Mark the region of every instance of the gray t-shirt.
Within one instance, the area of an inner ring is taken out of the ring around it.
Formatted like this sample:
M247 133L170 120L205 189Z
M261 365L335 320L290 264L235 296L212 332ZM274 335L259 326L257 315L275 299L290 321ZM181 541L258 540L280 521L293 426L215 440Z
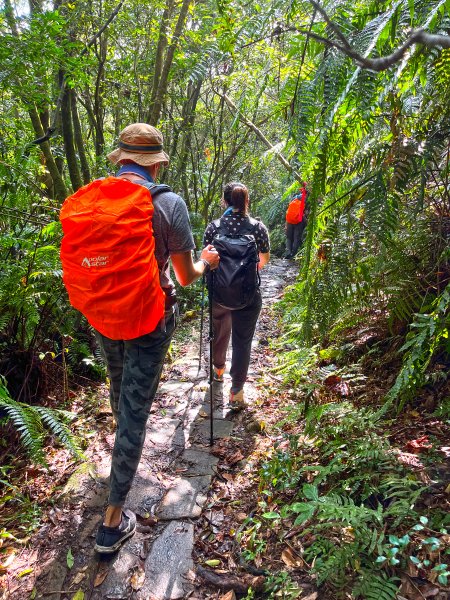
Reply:
M160 282L170 304L169 298L175 298L175 287L170 275L169 258L171 254L192 251L195 247L187 208L183 199L172 191L163 191L154 196L153 203L154 207L153 222L153 228L155 240L155 254L160 271Z

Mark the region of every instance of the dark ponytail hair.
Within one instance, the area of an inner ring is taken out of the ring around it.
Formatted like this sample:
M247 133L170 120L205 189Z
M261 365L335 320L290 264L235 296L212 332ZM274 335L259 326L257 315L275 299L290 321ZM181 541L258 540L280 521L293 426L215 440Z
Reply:
M247 187L243 184L239 182L231 182L226 184L223 191L223 196L224 200L228 206L233 206L234 209L244 214L248 214L249 196Z

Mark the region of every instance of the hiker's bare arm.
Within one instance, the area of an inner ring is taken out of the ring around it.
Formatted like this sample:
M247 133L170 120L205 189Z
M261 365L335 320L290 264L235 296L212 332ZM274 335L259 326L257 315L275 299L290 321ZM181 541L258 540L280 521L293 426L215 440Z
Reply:
M208 245L202 250L199 261L195 262L193 260L191 251L175 254L171 254L171 259L177 281L183 286L187 286L202 276L206 268L206 266L201 259L207 261L211 269L217 268L219 261L219 256L213 245Z
M269 261L270 257L270 252L266 252L268 253L259 253L259 257L260 261L259 260L258 267L260 271Z

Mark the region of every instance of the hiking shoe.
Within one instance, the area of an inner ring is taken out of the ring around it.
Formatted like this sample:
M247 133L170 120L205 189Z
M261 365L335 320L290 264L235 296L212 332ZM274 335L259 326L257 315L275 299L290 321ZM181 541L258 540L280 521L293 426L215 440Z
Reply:
M214 371L213 380L216 382L223 383L224 379L224 376L225 368L219 369L215 367L214 366Z
M240 390L236 392L231 391L230 394L229 402L230 408L234 411L239 411L244 409L247 405L244 400L244 392L242 388L241 390Z
M136 528L136 515L130 510L127 509L122 511L122 519L120 525L117 527L109 527L102 524L99 528L96 538L96 543L94 548L98 553L107 554L116 552L127 539L134 535Z

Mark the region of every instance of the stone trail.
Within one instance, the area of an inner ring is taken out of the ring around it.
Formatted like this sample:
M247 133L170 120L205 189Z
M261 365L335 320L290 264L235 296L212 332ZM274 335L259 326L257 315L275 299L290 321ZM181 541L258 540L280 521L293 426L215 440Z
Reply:
M35 598L47 598L49 589L55 590L51 598L72 598L79 588L85 591L85 600L173 600L191 597L193 589L194 569L192 554L194 543L194 521L201 515L219 459L209 452L209 436L210 432L208 384L204 364L198 373L198 345L194 339L191 352L176 363L188 381L182 381L176 374L160 386L148 423L146 439L141 461L126 505L140 516L136 534L110 559L98 559L93 550L95 534L102 515L107 496L107 480L109 469L109 456L98 463L95 478L90 472L78 479L77 488L71 490L71 501L81 500L85 508L81 522L73 524L78 545L74 568L70 571L64 564L64 556L45 569L37 584L37 589L42 591ZM296 264L275 258L262 272L263 312L277 300L287 280L292 281L296 271ZM233 417L224 402L214 407L214 441L232 435ZM250 399L257 394L253 383L246 384L246 397ZM249 374L253 380L257 374L257 366L251 363ZM228 398L229 380L226 376L223 398ZM254 342L255 347L260 341L257 331ZM67 596L63 590L74 590Z

